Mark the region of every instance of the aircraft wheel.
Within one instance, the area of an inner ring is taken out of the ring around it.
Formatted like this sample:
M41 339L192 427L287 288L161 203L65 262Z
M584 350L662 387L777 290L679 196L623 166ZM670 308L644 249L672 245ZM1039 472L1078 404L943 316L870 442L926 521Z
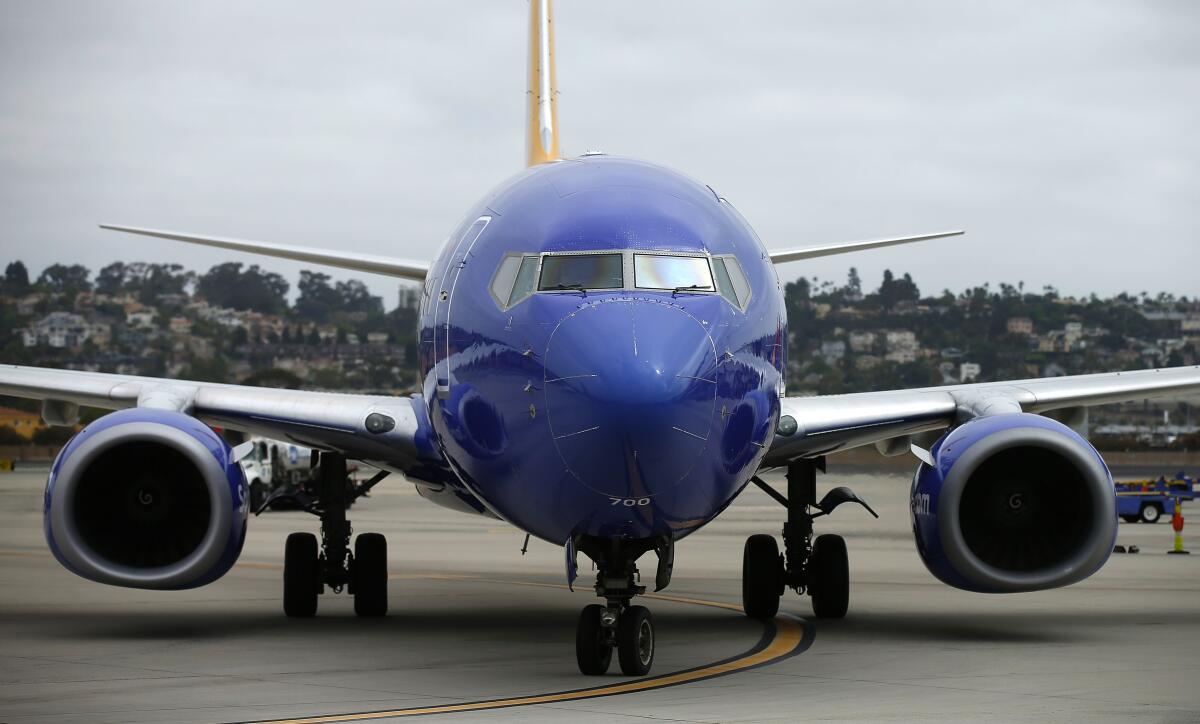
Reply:
M317 598L320 588L317 539L314 534L297 532L289 535L286 541L284 564L284 590L283 601L285 614L290 617L313 617L317 609Z
M387 548L385 536L377 533L363 533L356 538L353 565L354 587L354 605L356 614L361 617L383 617L387 611Z
M1144 504L1140 511L1140 520L1145 523L1153 524L1158 522L1163 512L1155 504Z
M649 610L645 606L630 606L621 614L618 624L617 638L620 667L623 673L630 676L643 676L650 671L654 659L655 637L653 621Z
M761 534L748 537L744 548L742 590L743 610L747 616L762 620L772 619L777 613L783 588L781 563L777 543L773 536Z
M606 638L606 634L601 624L601 616L605 607L598 604L589 604L582 609L577 626L576 649L578 667L582 674L596 676L605 674L610 666L612 654L612 645Z
M816 537L809 563L809 592L811 596L814 613L818 618L841 618L845 616L848 606L849 583L847 550L844 539L837 535L827 534Z

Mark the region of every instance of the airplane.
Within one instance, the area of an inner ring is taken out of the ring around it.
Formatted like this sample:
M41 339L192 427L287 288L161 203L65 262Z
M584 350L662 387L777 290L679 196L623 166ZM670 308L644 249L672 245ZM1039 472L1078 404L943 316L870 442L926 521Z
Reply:
M351 534L348 503L390 473L402 475L431 503L502 521L563 549L567 582L576 585L580 553L595 564L598 602L583 607L576 629L576 661L583 675L605 674L615 652L623 674L649 673L655 654L655 619L634 599L645 592L637 563L654 551L654 590L666 588L672 577L675 545L719 515L748 485L756 485L781 504L783 548L772 534L751 535L743 547L742 604L747 616L770 621L787 589L809 597L817 618L840 618L848 611L849 573L845 541L834 533L813 537L813 520L847 503L867 505L849 489L837 486L818 499L816 481L829 453L872 444L882 454L916 457L909 504L918 554L934 577L961 590L998 593L1049 589L1083 580L1102 566L1113 548L1117 522L1113 478L1100 455L1078 430L1089 405L1200 392L1200 366L826 396L786 396L785 380L788 328L777 264L958 235L958 231L769 251L730 202L710 187L657 164L598 153L566 158L560 150L551 0L531 0L526 141L527 166L471 208L431 263L321 249L112 225L103 228L419 281L423 286L418 325L421 393L408 397L291 390L5 365L0 367L0 393L42 400L42 416L50 424L74 425L81 405L114 410L82 428L57 455L45 489L44 526L48 547L65 568L92 581L135 588L184 589L211 583L229 570L242 550L250 513L247 485L237 460L249 450L227 443L213 427L291 441L316 450L321 536L293 532L285 542L282 607L289 617L312 617L321 593L349 591L358 616L383 616L387 610L387 543L378 533ZM382 472L354 489L345 485L347 459L366 462ZM786 468L786 495L763 482L760 471Z

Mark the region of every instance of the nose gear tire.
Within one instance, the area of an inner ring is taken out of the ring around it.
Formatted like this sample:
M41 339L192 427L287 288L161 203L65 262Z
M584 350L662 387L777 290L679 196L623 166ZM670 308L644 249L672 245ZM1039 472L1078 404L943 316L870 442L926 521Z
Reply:
M596 676L605 674L609 668L612 656L612 645L606 639L607 635L601 624L601 616L605 607L599 604L591 604L582 609L577 625L576 648L577 661L579 669L583 674Z
M643 676L649 672L653 664L655 643L655 636L653 620L649 610L645 607L634 605L627 608L622 612L618 623L617 638L618 657L622 673L631 676Z

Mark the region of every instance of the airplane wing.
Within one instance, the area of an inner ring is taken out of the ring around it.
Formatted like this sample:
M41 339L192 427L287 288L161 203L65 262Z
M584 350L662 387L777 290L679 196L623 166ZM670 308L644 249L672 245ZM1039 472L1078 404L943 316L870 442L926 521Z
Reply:
M411 398L303 391L7 365L0 365L0 394L43 400L43 416L50 423L71 424L78 414L78 405L112 410L136 407L152 407L183 412L211 425L294 442L312 448L340 451L349 457L406 472L437 457L427 436L428 424L419 396Z
M763 464L780 466L791 460L872 444L884 455L908 453L911 445L927 448L941 430L977 416L999 412L1023 412L1044 414L1070 424L1081 419L1084 407L1149 398L1200 394L1200 366L1184 367L901 390L807 397L785 397L781 404L781 424Z
M427 262L416 261L334 250L221 237L187 234L179 232L104 224L99 224L100 228L128 233L269 256L419 281L424 281L430 266Z
M808 259L854 252L871 249L960 235L964 234L964 230L953 230L919 235L834 243L817 246L795 249L772 251L767 252L773 264L779 264Z

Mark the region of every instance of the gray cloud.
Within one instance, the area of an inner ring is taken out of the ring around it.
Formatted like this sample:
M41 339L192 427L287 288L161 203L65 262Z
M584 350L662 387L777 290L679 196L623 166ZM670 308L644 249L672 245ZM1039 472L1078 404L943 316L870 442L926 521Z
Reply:
M711 184L735 203L772 248L966 226L966 238L787 266L782 275L842 279L852 263L872 285L885 267L911 272L924 290L1020 279L1033 289L1051 283L1071 293L1161 290L1196 295L1200 242L1200 6L1186 2L955 3L765 2L714 3L559 0L556 9L563 146L574 154L592 148L657 160ZM24 259L34 271L56 261L79 261L95 269L115 260L179 261L201 270L229 255L96 230L101 220L428 259L471 202L522 164L526 3L466 0L452 3L12 2L0 7L0 257ZM295 278L299 265L246 258ZM396 283L375 277L366 281L392 301Z

